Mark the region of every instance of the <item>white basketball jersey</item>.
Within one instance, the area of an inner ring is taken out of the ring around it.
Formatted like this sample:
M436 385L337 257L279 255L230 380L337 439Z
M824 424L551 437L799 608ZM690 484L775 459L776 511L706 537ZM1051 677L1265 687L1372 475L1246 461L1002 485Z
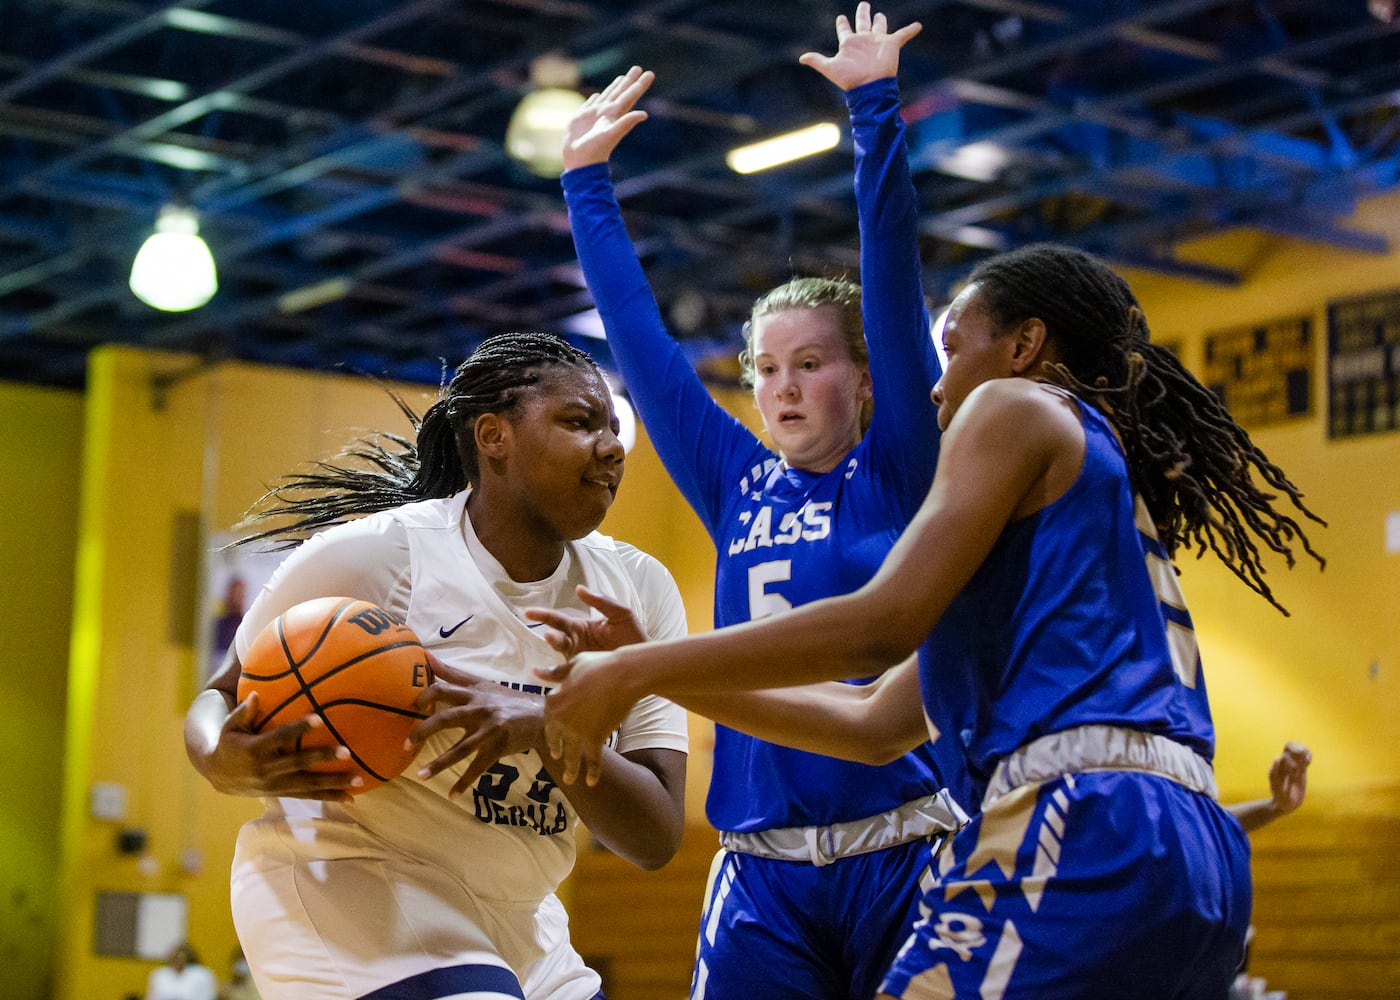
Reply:
M567 943L566 929L549 898L574 864L577 815L533 751L505 757L456 800L446 797L465 763L422 782L415 771L454 744L461 732L448 731L433 737L403 775L347 804L289 799L269 800L267 814L243 829L234 863L235 909L241 883L251 899L261 896L256 881L278 867L347 858L361 848L383 870L399 869L405 887L423 879L426 872L460 886L471 903L459 902L522 979L536 960ZM292 605L315 596L343 595L372 601L404 620L435 655L452 666L527 692L545 691L533 670L562 659L498 592L474 561L463 537L465 492L450 498L414 503L327 530L299 547L287 558L245 616L235 643L242 656L258 630ZM649 637L668 638L686 634L683 604L671 576L659 562L633 547L596 533L568 545L579 582L633 608ZM687 749L686 712L666 700L649 697L638 703L617 734L616 750ZM395 941L393 913L368 914L349 896L340 903L366 921L384 920L382 941ZM390 949L378 957L364 956L372 966L432 963L430 955L414 959ZM318 888L337 896L332 878Z

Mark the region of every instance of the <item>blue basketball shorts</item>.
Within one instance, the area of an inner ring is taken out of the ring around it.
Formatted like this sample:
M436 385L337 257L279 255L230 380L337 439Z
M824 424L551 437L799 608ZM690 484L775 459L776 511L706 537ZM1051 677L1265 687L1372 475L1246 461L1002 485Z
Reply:
M691 991L691 1000L869 1000L919 914L920 878L930 884L931 840L921 838L889 848L841 858L823 866L720 850L711 869Z
M881 985L880 992L904 1000L1071 1000L1224 1000L1242 957L1251 904L1249 844L1239 824L1209 796L1190 790L1163 776L1135 772L1105 771L1065 775L1044 783L1024 785L996 800L958 833L936 860L937 876L922 902L923 915Z

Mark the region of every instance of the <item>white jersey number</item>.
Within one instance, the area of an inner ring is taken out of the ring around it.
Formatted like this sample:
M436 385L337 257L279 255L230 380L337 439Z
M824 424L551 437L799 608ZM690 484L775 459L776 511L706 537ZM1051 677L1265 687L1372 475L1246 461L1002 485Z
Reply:
M1193 690L1197 684L1199 655L1197 639L1193 629L1174 620L1164 612L1163 617L1173 669L1179 681ZM1189 617L1186 604L1175 569L1171 562L1148 550L1145 557L1147 569L1159 602ZM1139 496L1136 501L1135 518L1139 532L1156 541L1157 537L1155 526L1143 500Z
M780 594L767 589L770 584L785 582L791 579L791 560L778 560L758 564L751 567L749 571L749 619L755 620L792 609L792 604Z

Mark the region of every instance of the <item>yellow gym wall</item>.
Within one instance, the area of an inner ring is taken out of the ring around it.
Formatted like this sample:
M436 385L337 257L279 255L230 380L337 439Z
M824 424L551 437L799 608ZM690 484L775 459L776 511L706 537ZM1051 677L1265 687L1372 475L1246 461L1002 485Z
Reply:
M0 550L4 555L0 590L0 756L9 763L0 772L0 940L0 969L4 970L4 994L17 1000L36 1000L50 995L52 937L57 911L53 889L59 862L58 829L64 734L63 726L67 670L83 401L81 393L0 383L0 468L6 471L0 478Z
M309 459L326 456L361 429L405 427L381 388L365 380L226 363L208 369L192 358L114 346L94 352L85 407L74 395L0 385L0 417L7 419L8 523L2 528L12 608L33 608L2 625L7 666L0 730L26 742L11 754L27 767L11 777L0 835L0 878L47 876L59 863L55 757L60 745L61 636L28 648L30 619L61 630L70 587L74 599L62 804L61 867L52 909L11 930L14 914L0 909L1 945L47 936L57 941L56 988L15 992L19 1000L111 1000L142 991L151 963L93 955L94 900L100 890L181 892L190 899L190 937L221 976L233 941L227 910L227 873L235 829L256 807L212 793L184 757L180 723L196 682L189 621L199 574L176 531L177 515L195 514L209 531L227 530L265 484ZM1285 620L1213 562L1185 562L1184 582L1198 628L1220 734L1219 775L1226 799L1262 795L1266 766L1286 737L1306 740L1316 751L1309 810L1367 800L1400 784L1396 673L1400 663L1393 617L1400 557L1383 551L1383 517L1400 506L1400 431L1333 442L1325 437L1325 361L1318 345L1313 416L1255 433L1256 441L1293 476L1331 527L1312 532L1330 564L1322 574L1306 561L1290 574L1276 561L1269 578L1294 617ZM1379 259L1246 233L1229 238L1255 250L1242 288L1222 289L1131 273L1157 337L1181 341L1187 364L1199 366L1201 333L1308 311L1321 340L1327 299L1400 286L1400 250ZM604 529L654 553L672 569L687 601L693 631L710 625L712 546L642 439L630 458L627 483ZM127 790L127 817L120 823L90 819L87 796L93 782L121 783ZM1366 205L1356 226L1385 232L1400 248L1400 199ZM148 870L115 848L121 827L142 828L148 835ZM698 915L699 885L668 911L673 921L692 922ZM701 825L706 764L690 776L692 820ZM33 664L48 662L54 679L36 696ZM725 403L748 420L752 405L734 392ZM1215 240L1188 251L1207 261L1222 251ZM3 964L42 979L40 963L10 963ZM697 752L709 746L704 726L696 727ZM79 522L76 547L66 526Z
M1218 730L1217 774L1226 799L1263 795L1266 769L1286 738L1305 741L1315 750L1310 789L1319 808L1358 808L1371 793L1400 791L1400 631L1395 626L1400 587L1400 554L1385 551L1385 518L1400 511L1400 431L1330 440L1327 436L1326 302L1371 292L1400 289L1400 197L1391 195L1364 204L1349 223L1355 229L1387 235L1393 250L1386 256L1365 255L1243 231L1180 248L1180 256L1203 263L1244 267L1244 284L1233 289L1125 271L1141 302L1156 340L1180 342L1188 368L1203 370L1203 334L1300 315L1312 316L1316 364L1311 417L1251 430L1253 439L1305 492L1308 505L1329 523L1327 529L1301 521L1328 564L1323 572L1305 555L1292 571L1270 553L1268 582L1292 616L1284 618L1213 559L1179 559L1184 590L1197 627Z

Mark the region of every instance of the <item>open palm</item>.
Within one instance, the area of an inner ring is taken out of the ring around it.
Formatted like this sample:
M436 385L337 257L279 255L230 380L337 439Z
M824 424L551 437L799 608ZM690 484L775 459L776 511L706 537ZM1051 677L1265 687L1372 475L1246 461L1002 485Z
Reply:
M571 119L566 129L563 142L563 162L566 170L606 161L621 140L638 124L646 119L646 112L634 108L637 102L646 92L654 79L654 74L634 66L628 72L617 77L601 91L590 96Z

